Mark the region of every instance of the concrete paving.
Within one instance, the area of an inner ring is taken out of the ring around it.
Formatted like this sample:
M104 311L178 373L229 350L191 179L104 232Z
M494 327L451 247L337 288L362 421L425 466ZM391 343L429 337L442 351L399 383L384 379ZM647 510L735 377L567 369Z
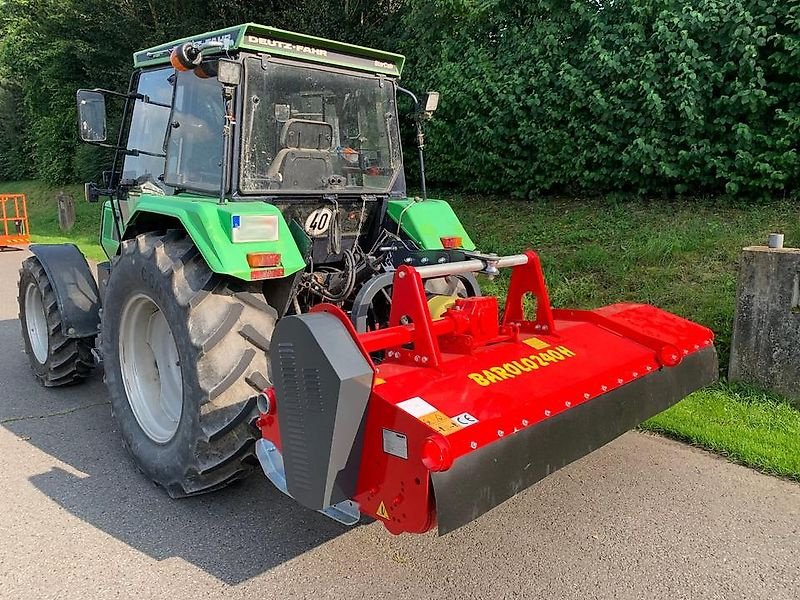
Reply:
M281 598L609 598L796 599L800 597L800 486L729 463L714 455L658 437L633 432L550 477L467 526L447 536L390 536L378 522L346 528L296 504L259 475L214 495L174 502L142 477L120 444L100 372L84 385L56 391L36 385L22 349L16 303L17 269L26 252L0 252L0 515L0 599L76 598Z

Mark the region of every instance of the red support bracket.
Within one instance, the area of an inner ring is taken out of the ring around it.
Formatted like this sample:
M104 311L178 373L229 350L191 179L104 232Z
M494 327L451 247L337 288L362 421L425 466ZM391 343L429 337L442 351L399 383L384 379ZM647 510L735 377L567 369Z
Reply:
M413 348L410 350L404 347L396 347L387 351L387 360L397 359L402 363L420 366L437 367L441 361L441 355L438 341L433 331L433 323L428 306L423 282L417 270L407 265L401 265L397 270L393 279L392 302L388 327L405 326L413 323Z
M539 257L535 252L529 250L524 253L528 258L528 262L513 268L508 291L503 318L503 325L519 324L521 331L532 333L538 332L551 334L555 333L554 319L544 276ZM525 313L523 305L524 296L530 292L536 299L536 320L532 322L525 319Z

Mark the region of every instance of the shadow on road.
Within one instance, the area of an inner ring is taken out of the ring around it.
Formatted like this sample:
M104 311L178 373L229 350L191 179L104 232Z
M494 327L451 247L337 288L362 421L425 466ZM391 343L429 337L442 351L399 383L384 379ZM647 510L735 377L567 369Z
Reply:
M275 489L259 471L242 482L210 495L173 501L160 489L145 479L122 446L111 412L100 371L82 385L54 390L40 387L30 372L19 335L18 320L0 321L0 340L13 350L0 364L0 381L12 382L3 388L0 424L32 445L63 463L49 471L29 477L34 486L72 514L119 540L157 560L178 556L228 584L236 584L258 575L344 533L349 529L313 511L305 509Z

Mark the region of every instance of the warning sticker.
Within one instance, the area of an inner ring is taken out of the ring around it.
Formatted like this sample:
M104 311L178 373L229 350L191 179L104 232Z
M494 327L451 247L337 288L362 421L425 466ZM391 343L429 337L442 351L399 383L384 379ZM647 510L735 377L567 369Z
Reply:
M397 407L417 418L436 411L438 410L420 397L416 397L397 403Z
M522 341L528 345L535 349L539 350L550 347L548 343L535 337L531 337Z
M446 415L440 411L436 411L418 418L418 419L444 435L448 435L462 428L461 426L453 421Z
M404 459L408 459L408 451L407 436L401 433L386 429L382 429L383 439L383 449L385 453Z
M444 413L440 411L420 397L415 397L396 404L396 406L413 416L433 429L444 435L448 435L460 429L466 425L448 416Z
M383 501L381 501L377 509L376 514L380 517L389 521L390 517Z

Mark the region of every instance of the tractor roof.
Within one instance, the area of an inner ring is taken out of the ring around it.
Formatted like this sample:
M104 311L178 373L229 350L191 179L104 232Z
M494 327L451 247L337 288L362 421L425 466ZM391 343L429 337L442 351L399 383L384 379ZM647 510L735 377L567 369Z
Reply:
M252 23L247 23L231 27L180 39L134 53L134 66L138 68L169 63L169 54L174 47L185 42L199 43L217 41L223 42L229 50L242 49L288 57L300 60L337 66L393 76L400 76L406 58L402 55L317 37L292 32Z

